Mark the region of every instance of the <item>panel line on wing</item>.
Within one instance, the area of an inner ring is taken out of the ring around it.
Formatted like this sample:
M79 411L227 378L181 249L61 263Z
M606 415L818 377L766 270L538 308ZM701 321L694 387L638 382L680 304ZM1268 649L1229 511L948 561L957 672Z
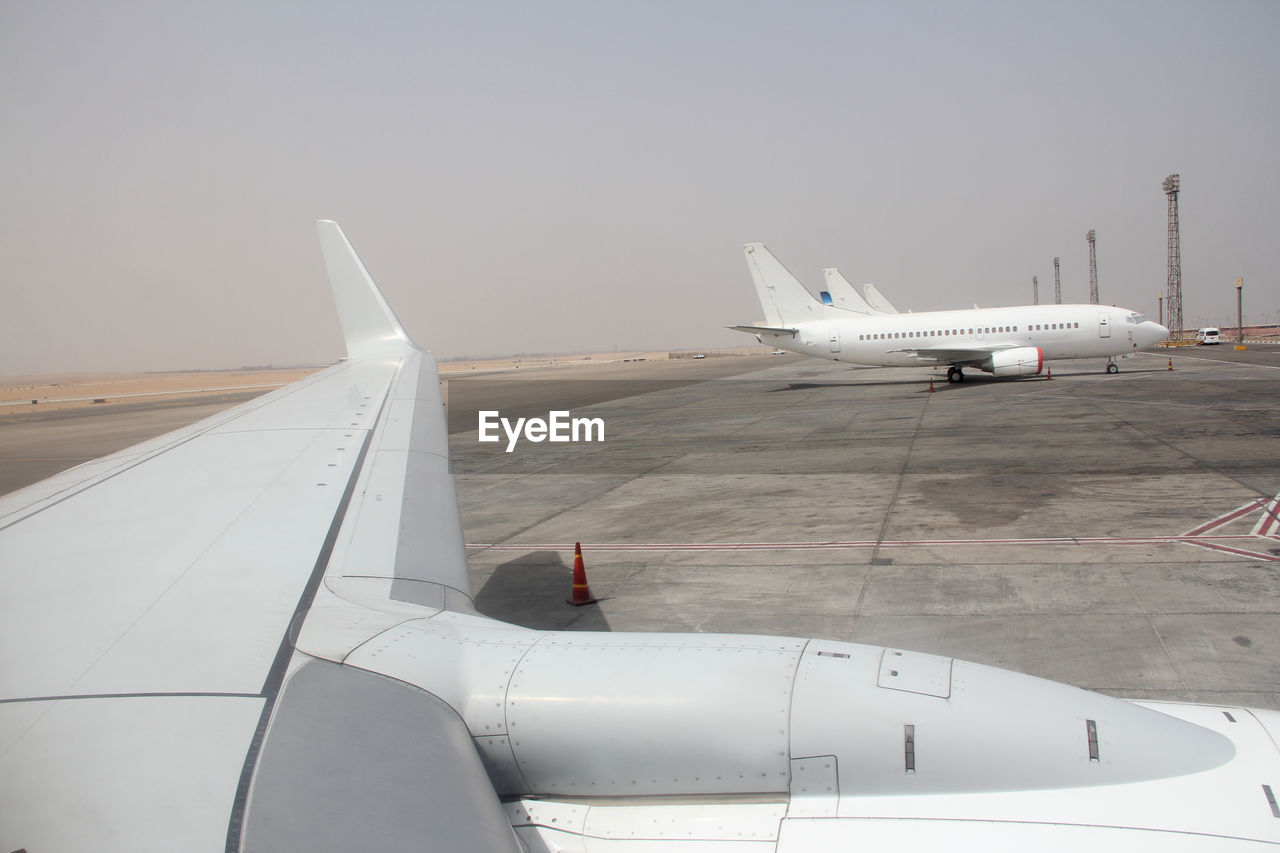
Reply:
M309 578L283 636L261 692L264 704L247 752L237 787L229 820L225 848L228 853L238 853L250 787L269 723L294 651L296 635L321 583L372 441L373 428L367 429L358 455ZM388 397L384 394L374 421L375 425L381 419Z
M78 483L65 494L26 512L19 511L18 516L0 525L0 532L64 502L87 490L127 472L157 456L182 446L202 436L202 432L193 434L173 444L168 445L152 454L140 457L118 469L91 481Z
M407 352L391 383L385 407L373 429L372 444L326 575L330 577L379 577L391 580L389 599L431 608L472 612L474 607L457 498L448 458L448 434L435 359L428 351Z
M473 609L462 523L448 457L448 435L440 389L440 382L434 357L424 353L416 361L417 375L411 384L414 404L401 500L401 525L394 558L391 598L446 609ZM423 596L427 589L421 581L439 590ZM407 519L422 519L428 523L408 524ZM458 592L466 601L449 594L449 589Z
M163 698L220 698L259 699L264 698L262 694L235 692L177 691L175 692L135 692L79 694L23 697L13 697L0 699L0 705L21 703L48 702L69 700L102 699Z

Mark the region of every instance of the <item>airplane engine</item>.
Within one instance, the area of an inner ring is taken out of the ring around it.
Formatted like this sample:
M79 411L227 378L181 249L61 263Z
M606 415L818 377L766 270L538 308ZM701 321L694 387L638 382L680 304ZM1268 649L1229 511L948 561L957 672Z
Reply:
M361 645L344 663L423 688L460 715L497 794L509 797L762 797L771 803L791 798L793 814L834 816L841 797L1024 791L1122 785L1207 771L1229 761L1236 752L1231 740L1216 732L1122 700L1012 672L918 652L833 641L745 635L536 632L462 615L404 622Z
M928 654L856 644L771 637L613 634L603 639L566 633L545 636L522 657L504 694L505 732L493 744L476 743L500 793L560 796L784 795L831 800L838 797L1038 790L1112 785L1183 775L1217 767L1234 757L1234 746L1222 735L1131 703L1007 671Z
M1014 376L1025 376L1036 375L1042 372L1044 361L1042 350L1038 347L1020 347L993 353L988 364L983 366L983 370L990 372L997 377Z
M774 637L673 635L668 636L622 634L587 638L567 633L546 636L520 659L501 704L507 731L492 745L478 743L497 787L548 795L573 796L612 796L786 794L789 778L789 712L795 673L805 643ZM510 761L509 772L493 759L499 755Z

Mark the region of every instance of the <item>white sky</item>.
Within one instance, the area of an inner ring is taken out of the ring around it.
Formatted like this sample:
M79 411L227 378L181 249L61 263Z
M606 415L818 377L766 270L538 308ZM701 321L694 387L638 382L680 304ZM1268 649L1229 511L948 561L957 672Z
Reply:
M1101 299L1154 314L1166 274L1165 175L1180 172L1185 318L1188 325L1235 321L1234 276L1244 276L1247 320L1280 321L1280 2L1023 3L482 2L52 2L0 1L0 258L0 373L202 368L327 362L343 352L313 228L317 217L339 220L413 337L443 357L540 351L727 346L751 341L722 327L762 318L741 253L741 243L762 240L815 292L824 266L839 266L852 281L874 281L903 310L1030 303L1031 275L1039 275L1042 301L1052 301L1052 257L1061 255L1064 301L1088 301L1086 230L1096 228Z

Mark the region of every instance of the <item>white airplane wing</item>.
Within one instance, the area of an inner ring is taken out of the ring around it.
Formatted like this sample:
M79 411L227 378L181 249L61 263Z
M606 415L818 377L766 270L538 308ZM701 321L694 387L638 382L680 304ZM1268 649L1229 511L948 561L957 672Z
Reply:
M292 728L302 756L327 760L311 781L332 780L340 799L306 802L324 791L292 784L260 761L264 733L275 712L303 616L335 595L320 583L383 587L395 608L370 615L372 622L398 622L445 607L470 610L469 585L457 506L447 462L447 437L434 359L411 343L335 224L318 226L351 358L306 379L177 432L80 467L0 500L0 583L6 603L0 625L3 670L0 678L0 845L6 850L238 850L252 783L266 811L312 821L310 832L330 834L344 826L351 849L394 848L392 832L438 839L449 849L520 849L457 714L417 695L402 696L383 679L371 687L349 672L340 678L318 673L307 687L317 699ZM324 733L344 730L342 718L368 733L336 752ZM375 768L351 764L359 749L378 754ZM379 624L346 626L365 639ZM449 826L461 837L443 843Z
M1017 348L1008 344L985 347L978 346L960 347L904 347L894 351L914 354L922 360L932 363L964 365L977 365L988 360L995 352Z

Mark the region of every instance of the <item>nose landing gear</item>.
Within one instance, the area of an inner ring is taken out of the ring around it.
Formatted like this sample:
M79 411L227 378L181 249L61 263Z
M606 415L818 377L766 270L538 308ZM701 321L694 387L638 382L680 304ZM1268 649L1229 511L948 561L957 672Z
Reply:
M1106 369L1107 374L1113 374L1118 373L1119 368L1113 357L1108 362Z

